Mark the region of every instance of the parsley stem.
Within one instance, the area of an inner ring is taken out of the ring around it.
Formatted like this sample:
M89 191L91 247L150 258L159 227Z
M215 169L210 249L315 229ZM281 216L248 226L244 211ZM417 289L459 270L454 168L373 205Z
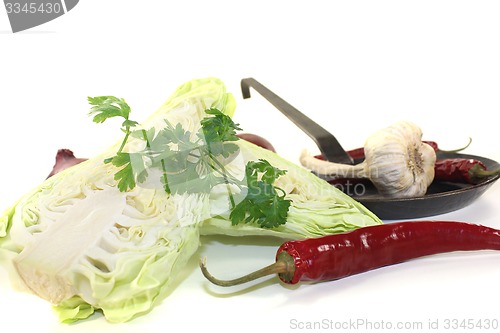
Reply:
M171 190L168 184L168 180L167 177L168 177L166 169L165 160L163 159L161 160L162 172L163 172L162 176L164 188L165 192L170 193L171 193Z
M221 174L224 179L224 183L226 184L227 190L228 193L231 206L231 209L235 209L236 205L233 194L229 186L230 184L228 176L229 174L222 163L216 159L213 155L209 153L209 155L211 159L220 169L218 169L214 166L209 164L212 169L220 174ZM238 180L232 176L231 176L233 183L241 189L241 187Z
M228 193L231 206L231 209L234 209L236 207L236 203L235 202L234 197L229 186L229 183L226 182L226 186Z
M228 172L227 171L222 163L216 159L213 155L209 153L208 155L211 161L212 160L213 161L215 165L213 165L209 163L208 164L211 168L229 182L229 177L227 176L230 176L231 180L236 184L234 185L238 185L239 180L233 176ZM239 186L238 186L238 187L242 188Z
M142 129L141 132L143 136L143 138L146 143L147 151L149 152L151 151L151 147L150 142L147 136L147 133L145 129Z
M119 149L118 148L117 154L121 153L124 148L125 145L127 141L130 134L130 126L126 126L125 130L125 134L126 133L124 138Z

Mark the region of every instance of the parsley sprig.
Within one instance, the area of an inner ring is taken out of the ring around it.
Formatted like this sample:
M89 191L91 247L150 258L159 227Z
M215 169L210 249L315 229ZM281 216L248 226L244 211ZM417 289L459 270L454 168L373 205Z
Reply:
M268 228L278 227L286 221L288 210L292 201L285 199L285 192L280 188L274 186L273 184L277 178L286 173L286 171L274 167L266 160L260 159L257 161L251 161L246 164L246 179L248 186L248 191L245 198L234 207L230 214L230 218L234 226L242 221L246 223L255 222L263 227Z
M110 118L119 117L123 118L122 127L125 136L118 150L114 156L105 159L104 163L110 163L120 169L113 175L121 192L134 189L138 183L143 183L153 174L152 170L159 170L162 187L168 193L209 193L216 185L226 185L231 209L229 217L233 225L241 223L256 223L265 228L273 228L285 223L291 201L285 198L285 192L273 183L287 171L273 167L267 160L249 161L245 167L245 177L242 181L230 173L225 166L225 161L239 152L239 146L234 143L238 138L235 132L242 129L231 118L215 108L204 110L207 116L201 120L201 127L195 134L183 128L181 124L172 124L165 119L165 126L158 131L154 128L133 130L138 123L129 119L131 110L125 100L111 96L88 97L89 102L92 106L90 113L95 123L102 123ZM123 152L124 148L130 136L144 141L144 148L136 152Z
M130 129L139 124L135 121L131 121L129 117L131 110L129 106L124 99L111 96L101 96L97 97L88 97L89 102L92 106L90 114L94 114L93 121L97 123L101 123L110 118L119 117L124 118L122 125L122 129L125 133L125 137L117 153L118 155L122 151L127 141L130 134Z

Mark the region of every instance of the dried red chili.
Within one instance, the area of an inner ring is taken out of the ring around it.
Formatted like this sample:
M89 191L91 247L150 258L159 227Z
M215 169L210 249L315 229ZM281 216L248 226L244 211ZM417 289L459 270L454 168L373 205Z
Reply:
M488 177L500 174L500 169L488 171L486 166L480 161L474 159L455 158L449 159L437 160L435 164L435 173L434 180L443 181L458 182L462 183L475 184Z
M284 283L295 284L301 281L312 281L319 282L339 279L386 266L401 263L412 259L435 254L459 251L500 250L500 230L480 225L463 222L445 221L409 221L384 224L360 228L349 232L308 239L289 241L282 244L277 251L275 263L258 271L234 280L220 280L212 276L208 271L204 261L200 262L201 269L205 277L213 283L222 286L231 286L248 282L270 274L277 274Z

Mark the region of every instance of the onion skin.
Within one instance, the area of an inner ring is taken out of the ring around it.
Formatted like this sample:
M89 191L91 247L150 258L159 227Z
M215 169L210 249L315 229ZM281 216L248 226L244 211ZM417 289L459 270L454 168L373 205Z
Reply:
M56 155L56 161L51 172L50 173L47 178L49 178L54 175L70 167L80 163L88 159L83 158L76 158L71 150L67 149L59 149Z

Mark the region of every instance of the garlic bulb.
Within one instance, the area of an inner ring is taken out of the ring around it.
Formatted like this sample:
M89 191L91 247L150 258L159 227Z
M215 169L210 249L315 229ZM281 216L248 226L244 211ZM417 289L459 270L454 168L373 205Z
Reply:
M318 159L311 155L307 151L303 151L300 157L300 161L302 165L318 175L328 179L343 178L368 178L374 185L382 196L401 198L424 196L434 178L434 168L436 157L434 149L422 141L422 131L417 125L407 121L400 121L371 135L366 141L364 147L365 159L362 163L355 165L347 165L334 163Z

